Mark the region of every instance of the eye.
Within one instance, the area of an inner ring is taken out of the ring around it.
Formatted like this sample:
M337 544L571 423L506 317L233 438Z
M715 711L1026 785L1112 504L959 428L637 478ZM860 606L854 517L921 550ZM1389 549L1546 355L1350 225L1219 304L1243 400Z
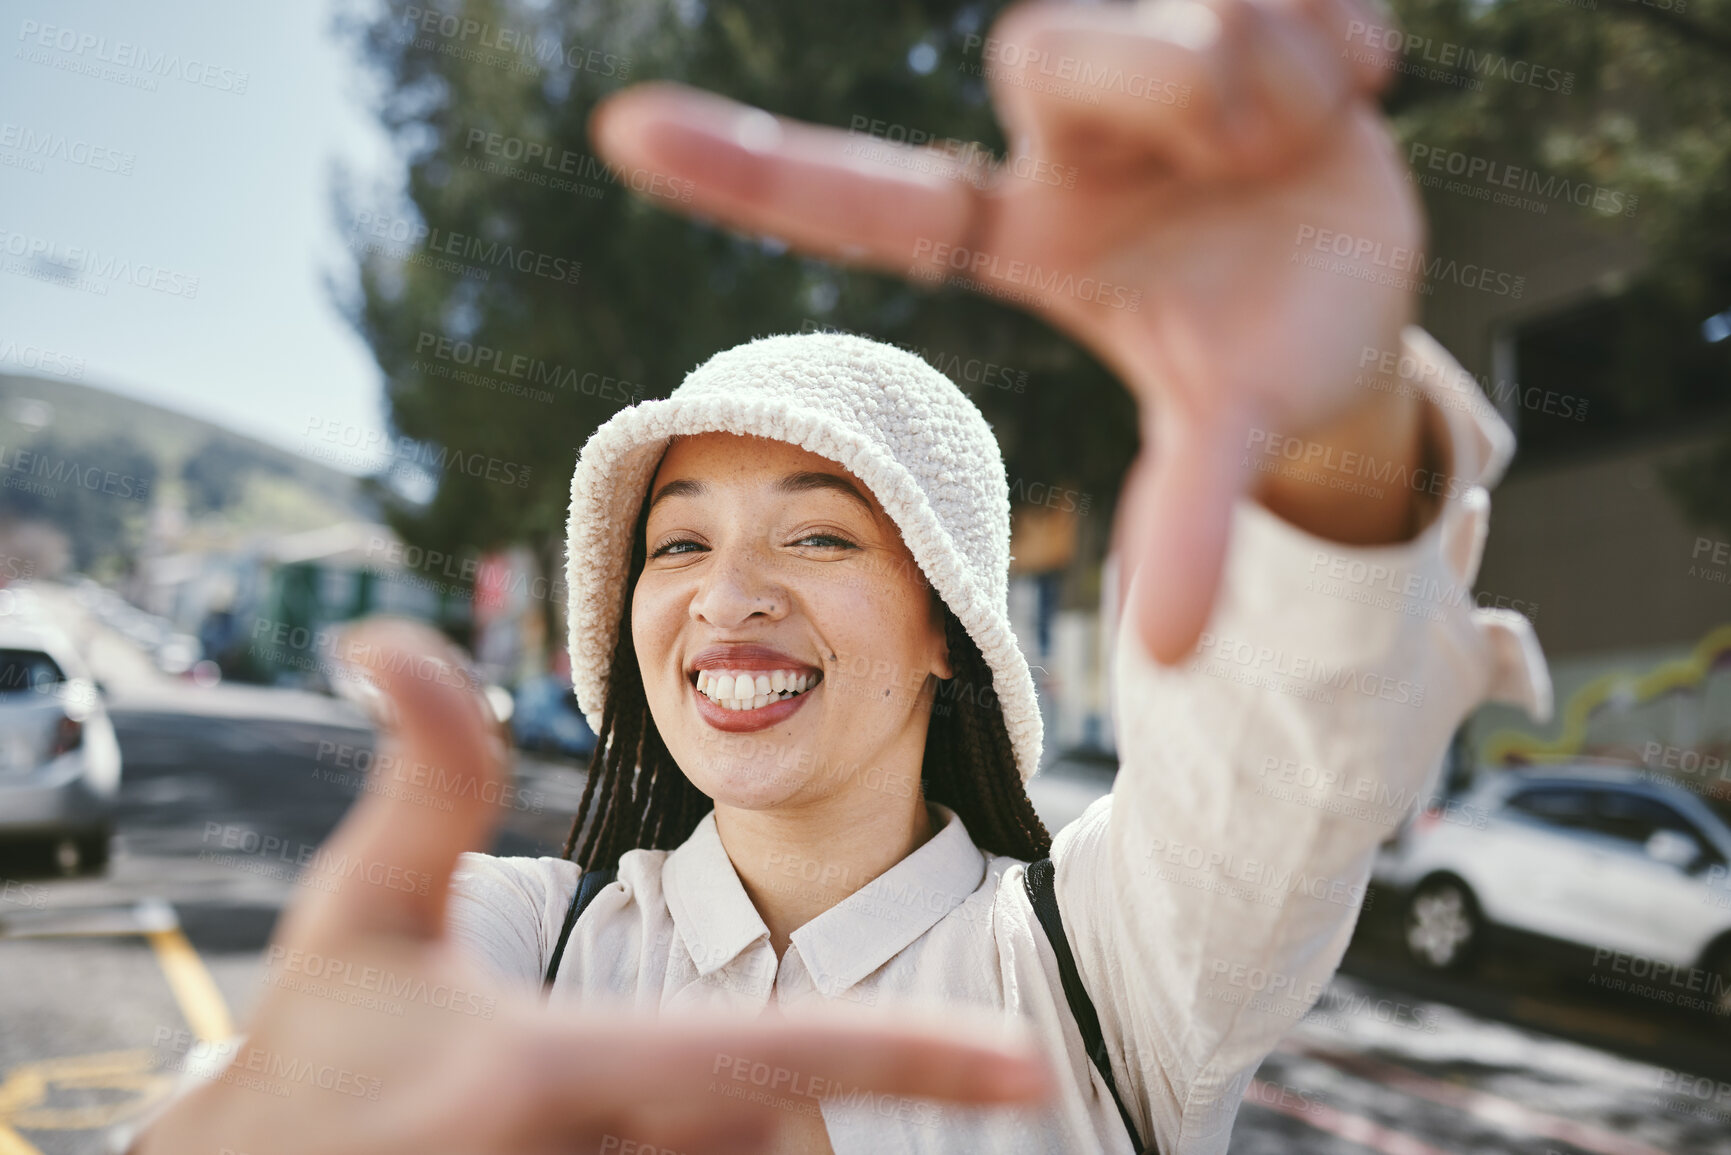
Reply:
M665 555L674 553L675 547L686 545L694 546L701 548L700 544L689 539L675 539L663 544L650 554L650 558L658 558Z
M810 542L830 543L823 548L837 548L854 549L858 547L852 542L833 534L821 533L815 533L797 540L794 544L798 545Z

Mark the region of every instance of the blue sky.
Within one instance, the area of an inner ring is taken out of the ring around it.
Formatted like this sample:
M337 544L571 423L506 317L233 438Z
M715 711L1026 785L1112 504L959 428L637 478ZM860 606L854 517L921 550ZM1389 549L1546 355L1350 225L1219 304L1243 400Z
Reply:
M367 188L393 193L399 176L388 143L372 119L364 74L332 28L334 0L265 4L189 0L147 5L115 0L0 0L0 372L19 372L25 346L84 361L83 381L194 414L289 449L301 449L312 421L338 422L376 431L385 424L380 377L368 350L337 311L325 284L328 275L346 276L345 251L332 208L333 166L346 163ZM82 288L53 283L51 261L81 269Z

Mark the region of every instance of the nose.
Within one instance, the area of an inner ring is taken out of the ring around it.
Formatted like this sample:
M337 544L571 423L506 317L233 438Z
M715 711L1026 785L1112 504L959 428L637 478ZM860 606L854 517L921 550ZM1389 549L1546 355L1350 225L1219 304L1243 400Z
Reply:
M719 546L713 550L698 580L698 588L691 600L689 612L692 619L718 629L731 628L758 615L774 621L786 615L789 601L785 586L773 575L771 566L757 549Z

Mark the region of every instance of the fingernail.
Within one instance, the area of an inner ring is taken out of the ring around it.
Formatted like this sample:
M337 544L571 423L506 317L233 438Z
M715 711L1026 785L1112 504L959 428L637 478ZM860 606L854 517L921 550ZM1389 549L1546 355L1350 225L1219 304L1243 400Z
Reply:
M737 115L732 128L732 137L740 147L755 153L769 152L779 146L783 135L781 126L774 116L760 109L750 108Z

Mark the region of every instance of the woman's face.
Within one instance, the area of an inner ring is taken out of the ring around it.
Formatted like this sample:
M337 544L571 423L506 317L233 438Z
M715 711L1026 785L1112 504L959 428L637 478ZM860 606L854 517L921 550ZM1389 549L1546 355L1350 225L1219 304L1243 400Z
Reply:
M644 569L635 587L630 624L650 712L671 754L688 778L717 804L753 810L814 804L852 795L885 803L916 798L935 680L952 675L943 634L941 611L897 528L864 484L835 462L784 442L717 432L674 439L651 482Z

